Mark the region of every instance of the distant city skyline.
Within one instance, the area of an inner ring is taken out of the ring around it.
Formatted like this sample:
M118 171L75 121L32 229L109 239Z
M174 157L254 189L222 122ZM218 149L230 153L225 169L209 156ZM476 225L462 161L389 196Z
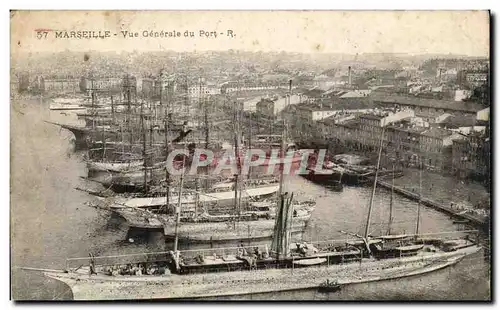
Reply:
M487 11L206 11L201 13L194 11L75 11L68 12L54 11L17 11L11 18L11 55L41 52L60 52L66 50L80 52L90 51L103 52L113 51L138 52L163 51L185 52L222 51L229 50L255 52L280 52L312 54L398 54L421 55L432 54L489 57L489 16ZM104 39L55 38L54 31L109 31L111 36ZM181 33L181 37L169 38L148 38L141 36L144 30L163 31ZM35 29L50 29L48 38L37 39ZM199 30L217 33L217 38L199 37ZM121 31L138 32L138 38L124 38ZM187 30L195 33L195 38L184 38L183 33ZM234 32L235 37L227 37L229 29Z

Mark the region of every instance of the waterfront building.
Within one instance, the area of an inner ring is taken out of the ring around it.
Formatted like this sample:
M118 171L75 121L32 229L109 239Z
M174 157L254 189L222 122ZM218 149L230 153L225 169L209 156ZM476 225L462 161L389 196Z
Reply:
M465 178L470 177L484 180L489 178L489 173L491 168L490 161L490 144L489 137L482 133L472 132L468 135L462 135L453 140L452 147L452 170L453 174L461 178Z
M73 93L80 92L80 80L71 78L43 78L43 91L46 93Z
M286 84L275 83L269 82L239 82L229 81L231 82L226 82L221 85L220 90L220 94L227 94L237 92L242 92L240 91L247 92L256 91L269 90L288 89L290 85ZM292 85L292 89L296 89L296 85Z
M122 90L123 84L123 78L115 77L98 77L92 78L86 77L82 77L80 81L80 89L82 92L86 92L90 90L104 91L119 92Z

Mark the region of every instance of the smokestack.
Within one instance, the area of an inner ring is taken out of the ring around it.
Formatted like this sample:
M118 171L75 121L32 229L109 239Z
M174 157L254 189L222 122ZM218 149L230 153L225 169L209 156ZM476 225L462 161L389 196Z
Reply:
M292 80L289 80L289 90L291 93L292 89Z
M348 85L351 85L352 84L351 71L351 66L349 66L348 69Z

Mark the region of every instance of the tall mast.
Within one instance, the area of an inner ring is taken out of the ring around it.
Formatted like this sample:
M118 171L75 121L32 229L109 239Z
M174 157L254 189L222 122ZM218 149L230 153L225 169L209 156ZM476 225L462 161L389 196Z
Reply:
M369 208L366 225L364 235L365 240L367 240L369 233L371 217L373 205L374 196L375 196L377 182L380 163L382 151L383 144L383 140L385 128L385 124L382 124L382 131L380 140L380 144L377 163L374 181L372 192L370 199Z
M205 135L205 149L207 149L208 151L209 145L209 131L208 110L208 103L206 98L204 101L204 111ZM208 188L209 184L208 178L205 178L205 180L204 184L205 188ZM203 167L203 168L206 172L206 177L209 173L208 167L207 167Z
M176 210L176 222L175 231L174 248L174 252L176 255L176 261L178 261L178 229L180 224L181 210L181 202L182 194L184 179L185 168L186 160L186 156L183 156L182 174L181 174L179 191L178 196L178 204Z
M94 81L92 78L91 83L91 96L92 112L92 116L94 116L96 115L95 102L95 96L94 85ZM95 117L93 117L92 122L92 130L95 131Z
M252 113L250 113L249 116L249 131L248 146L248 150L251 150L252 148ZM249 171L248 174L249 178L251 178L253 174L252 173L252 167L249 167Z
M113 96L111 96L111 105L112 119L112 123L114 126L115 122L115 114L114 105Z
M106 160L106 147L105 130L103 125L102 130L102 146L103 150L102 157L102 162L105 162Z
M235 141L234 140L235 148L235 159L237 167L237 172L235 175L235 209L238 215L238 221L240 217L240 209L238 196L239 192L239 136L238 119L238 115L236 105L236 101L234 104L234 119L235 133L234 137Z
M203 100L204 108L204 114L205 132L205 148L208 149L209 145L209 131L208 112L208 107L207 100L205 99Z
M195 178L195 213L194 215L196 219L198 217L199 201L199 177L198 173L196 173ZM200 76L199 81L198 112L200 112L202 107L203 103L202 98L204 98L203 94L202 93L202 80ZM200 128L200 124L201 124L200 120L201 118L199 113L196 113L197 117L198 124L197 127ZM208 148L208 138L206 137L205 147ZM204 120L205 129L207 125L205 121ZM196 150L195 149L194 154L196 154ZM206 112L205 115L206 117Z
M285 144L286 130L286 126L285 117L282 116L282 125L281 140L280 155L282 158L279 171L280 171L279 176L279 184L278 197L281 197L283 193L284 171L285 163L284 164L285 156L285 151L286 147ZM290 80L289 83L289 89L288 100L292 99L291 98L292 86L292 80ZM288 102L285 102L285 109L287 105L286 103ZM286 96L284 100L287 100Z
M143 102L141 102L140 120L141 124L142 135L143 145L143 157L144 177L144 192L147 192L147 169L146 150L146 134L144 121L143 108Z
M132 112L131 111L131 97L130 90L127 86L126 91L128 108L127 119L127 125L129 133L130 141L130 147L132 147L133 143L133 133L131 123ZM142 105L141 107L141 121L142 119Z
M169 121L170 123L169 114L169 103L170 97L168 96L164 109L165 117L164 123L165 145L165 162L167 162L168 156L170 151L169 134ZM165 172L166 194L166 208L168 208L170 204L170 176L167 168L165 168ZM164 74L160 73L160 105L163 106L163 75Z
M423 167L422 164L421 157L419 157L419 193L417 209L417 219L415 231L415 238L418 238L418 235L420 231L420 225L421 209L422 189L422 171Z
M288 256L289 252L290 232L293 216L292 205L293 193L289 199L288 198L287 192L279 197L278 202L278 207L276 211L276 216L272 243L271 246L272 251L276 254L276 258L279 260L284 257Z
M122 154L121 156L125 156L124 140L123 125L120 121L120 128L121 138Z
M149 140L149 144L148 157L149 157L151 162L151 166L149 170L150 178L151 182L153 179L153 170L154 160L153 143L153 139L154 135L153 134L154 128L150 118L150 127L149 134L150 132Z
M395 174L394 173L395 165L393 161L392 168L392 182L391 187L390 206L389 214L388 231L388 235L392 234L391 233L392 224L393 218L393 205L394 187L394 182Z

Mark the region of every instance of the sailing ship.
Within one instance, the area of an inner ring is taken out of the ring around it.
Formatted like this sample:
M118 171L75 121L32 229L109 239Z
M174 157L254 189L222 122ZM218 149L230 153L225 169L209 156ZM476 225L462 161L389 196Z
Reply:
M251 205L258 199L265 198L281 190L283 173L281 169L279 185L270 183L265 180L254 180L258 185L248 186L242 189L242 185L247 185L253 180L243 180L241 174L241 163L236 155L238 172L230 182L218 183L218 188L229 185L233 187L234 191L214 192L212 193L193 191L194 195L179 195L184 190L191 191L182 187L182 183L185 182L185 175L181 176L181 187L179 193L172 195L169 188L170 201L177 201L179 206L183 210L182 219L182 224L179 228L172 224L175 218L165 195L157 195L153 197L119 198L106 199L104 203L108 209L124 218L131 228L158 230L163 228L166 238L172 239L176 231L181 239L196 242L215 240L221 241L242 240L258 240L272 237L274 220L276 208ZM306 205L297 204L293 219L292 231L297 234L304 232L308 221L315 207L315 203ZM238 128L235 126L235 155L239 154L240 137ZM237 119L238 115L235 110L235 125L239 123ZM223 208L223 206L232 204L234 208ZM186 158L184 157L184 167Z
M54 98L50 104L49 107L50 110L85 110L86 108L83 104L87 98Z
M66 269L60 271L50 270L43 273L48 277L63 282L71 288L75 300L173 299L234 295L240 295L312 288L316 288L332 278L337 278L337 284L342 285L390 280L425 274L454 265L464 258L477 252L481 249L478 245L471 241L462 242L460 247L451 247L445 242L423 243L422 249L415 254L407 256L402 253L398 257L373 259L375 253L370 248L368 239L363 239L360 244L331 245L320 247L305 243L296 243L295 249L290 245L291 199L286 192L281 196L279 209L274 226L275 232L270 251L266 246L243 247L215 249L179 251L177 237L173 251L145 254L134 260L129 256L126 263L110 263L110 257L99 258L91 256L88 266L74 268L69 265L83 259L72 259Z

